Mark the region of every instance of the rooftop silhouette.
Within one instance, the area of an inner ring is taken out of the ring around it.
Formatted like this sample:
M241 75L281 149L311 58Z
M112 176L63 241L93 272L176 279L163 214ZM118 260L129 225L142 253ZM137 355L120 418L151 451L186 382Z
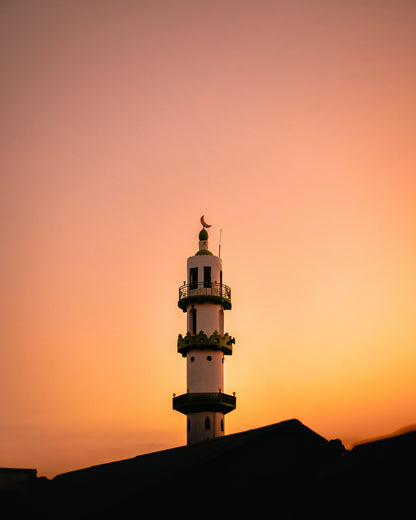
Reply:
M200 443L157 452L65 473L26 491L23 503L32 516L46 518L86 518L108 516L125 519L131 511L151 509L152 516L168 512L170 518L211 518L214 509L218 518L256 517L297 518L374 518L386 513L398 517L413 510L414 469L416 460L416 431L355 446L352 450L346 450L339 439L327 440L298 421L294 419Z

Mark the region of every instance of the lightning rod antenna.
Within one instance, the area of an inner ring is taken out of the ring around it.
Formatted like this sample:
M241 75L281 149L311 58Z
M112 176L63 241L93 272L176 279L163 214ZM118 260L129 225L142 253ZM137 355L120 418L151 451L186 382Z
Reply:
M220 258L221 245L221 241L222 229L220 229L220 233L219 248L219 255L218 255Z

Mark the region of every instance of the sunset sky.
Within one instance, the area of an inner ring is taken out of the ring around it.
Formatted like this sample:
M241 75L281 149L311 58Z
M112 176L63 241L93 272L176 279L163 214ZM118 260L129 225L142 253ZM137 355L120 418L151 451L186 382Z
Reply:
M225 312L225 330L236 338L233 356L225 358L225 392L237 394L237 410L225 417L228 435L295 417L327 439L340 438L346 446L416 424L416 1L410 0L21 0L0 2L1 116L0 120L1 274L0 325L0 467L36 467L39 475L51 477L62 472L186 444L185 417L172 409L172 394L186 392L186 364L176 350L177 334L186 332L186 315L177 307L178 289L186 277L186 259L197 251L201 214L210 224L210 250L217 255L220 235L225 284L232 288L233 310Z

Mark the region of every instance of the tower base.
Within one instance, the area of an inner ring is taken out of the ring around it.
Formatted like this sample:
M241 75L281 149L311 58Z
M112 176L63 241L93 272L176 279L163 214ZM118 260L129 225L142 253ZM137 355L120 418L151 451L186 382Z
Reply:
M220 412L198 412L187 414L187 443L192 444L209 440L219 437L224 436L224 414Z

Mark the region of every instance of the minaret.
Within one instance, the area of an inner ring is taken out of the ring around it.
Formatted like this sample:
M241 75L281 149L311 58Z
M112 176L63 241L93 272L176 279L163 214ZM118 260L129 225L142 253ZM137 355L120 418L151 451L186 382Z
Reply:
M210 227L201 216L203 228L199 234L199 249L196 254L187 259L187 282L179 288L179 298L178 305L187 315L187 332L185 336L179 334L177 347L180 354L187 359L187 390L185 394L173 398L173 408L187 416L187 444L208 440L224 435L224 415L236 408L236 396L224 394L224 355L232 355L232 346L236 341L224 331L224 310L231 310L231 289L222 283L222 258L213 255L208 248L208 233L206 228Z

